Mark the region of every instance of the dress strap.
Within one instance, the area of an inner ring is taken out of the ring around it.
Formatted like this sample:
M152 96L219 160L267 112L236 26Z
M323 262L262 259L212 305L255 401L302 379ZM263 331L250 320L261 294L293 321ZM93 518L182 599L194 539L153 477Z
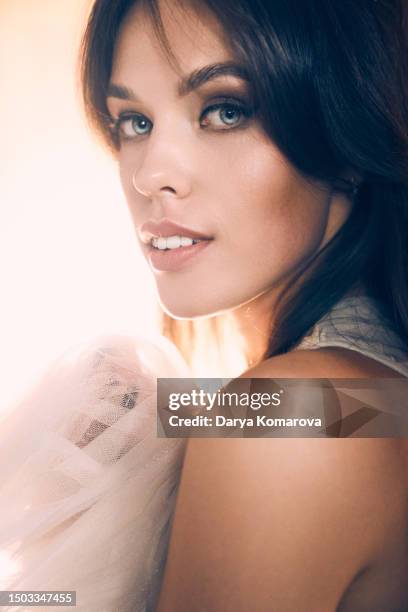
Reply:
M315 349L334 346L354 350L379 362L408 377L408 351L401 339L392 329L389 321L384 317L376 300L366 295L354 295L345 297L338 302L330 311L319 320L308 334L301 341L295 349Z

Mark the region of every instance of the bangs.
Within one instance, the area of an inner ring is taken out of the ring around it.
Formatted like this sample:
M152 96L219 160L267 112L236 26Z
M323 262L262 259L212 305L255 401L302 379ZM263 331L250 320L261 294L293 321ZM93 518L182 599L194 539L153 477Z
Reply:
M407 104L402 89L407 85L401 74L407 60L399 54L402 46L384 44L391 26L399 35L398 12L371 2L311 0L306 3L295 0L276 0L272 3L264 0L117 0L96 0L83 40L82 50L81 78L85 111L89 122L111 151L116 155L119 145L112 134L106 99L116 41L123 21L131 10L143 7L150 19L158 41L173 68L180 73L180 67L167 37L162 12L164 6L176 20L178 11L209 11L220 25L236 62L241 65L250 78L251 92L258 120L266 135L301 175L325 182L335 182L341 174L351 170L375 180L406 180L406 124L399 116Z

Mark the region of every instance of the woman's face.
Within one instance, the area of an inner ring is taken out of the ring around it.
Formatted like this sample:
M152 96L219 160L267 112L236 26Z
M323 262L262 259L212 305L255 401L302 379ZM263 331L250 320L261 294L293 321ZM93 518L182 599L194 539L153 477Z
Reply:
M160 6L166 33L179 67L171 66L157 39L149 18L142 7L135 7L124 22L115 49L108 108L114 120L118 119L121 144L119 159L121 181L143 253L150 263L156 281L160 302L167 312L177 318L191 318L230 310L268 293L272 296L293 273L325 243L344 221L349 211L345 199L330 198L329 190L321 185L312 185L298 174L264 133L255 116L251 116L251 94L249 85L239 68L205 71L206 67L235 61L221 28L213 16L203 10L181 9L177 2L168 2ZM177 237L168 242L158 241L160 247L173 245L176 249L162 250L149 243L152 236L184 236L186 245L191 242L189 229L211 239L188 246L180 246ZM183 230L155 226L162 221L171 221L188 229Z

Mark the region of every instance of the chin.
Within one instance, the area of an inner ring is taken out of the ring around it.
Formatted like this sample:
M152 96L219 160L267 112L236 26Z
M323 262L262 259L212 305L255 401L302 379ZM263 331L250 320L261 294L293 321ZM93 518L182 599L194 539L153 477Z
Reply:
M210 316L216 313L210 311L204 308L194 307L190 304L181 304L165 303L160 300L161 307L168 315L175 319L195 319Z
M190 298L187 291L183 296L179 296L185 299L167 299L169 296L163 296L159 294L159 299L162 309L170 316L176 319L193 319L213 316L226 310L220 304L208 301L208 295L207 297L207 302L203 296L195 296L194 298Z

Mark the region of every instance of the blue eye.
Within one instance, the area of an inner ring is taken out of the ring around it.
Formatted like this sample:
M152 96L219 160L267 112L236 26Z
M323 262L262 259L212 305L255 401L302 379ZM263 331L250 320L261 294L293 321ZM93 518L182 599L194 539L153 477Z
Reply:
M243 103L231 101L223 101L208 106L202 113L199 120L201 128L218 131L232 129L243 125L247 119L253 115L254 111ZM128 111L119 115L117 119L113 120L111 127L113 133L121 140L134 140L150 134L154 124L142 114Z
M126 139L130 139L138 136L142 136L148 134L152 127L152 123L144 116L140 114L123 114L118 117L114 124L115 130Z
M242 105L231 103L224 103L226 102L212 105L205 110L200 120L201 126L205 128L212 127L216 129L226 129L235 127L242 124L244 120L250 117L251 113L249 109Z

